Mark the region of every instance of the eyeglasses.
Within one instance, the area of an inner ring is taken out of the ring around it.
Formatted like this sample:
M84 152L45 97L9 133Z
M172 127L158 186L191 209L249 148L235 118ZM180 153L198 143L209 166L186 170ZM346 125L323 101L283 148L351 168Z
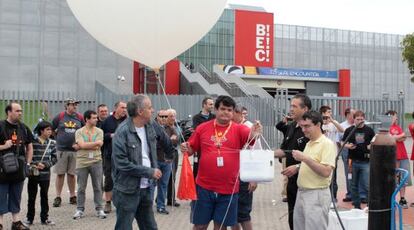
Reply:
M158 115L158 117L163 118L168 118L168 116Z

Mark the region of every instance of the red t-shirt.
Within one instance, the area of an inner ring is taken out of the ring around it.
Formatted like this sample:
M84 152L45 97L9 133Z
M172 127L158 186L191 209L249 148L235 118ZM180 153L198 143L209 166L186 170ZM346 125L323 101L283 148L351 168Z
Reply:
M239 190L239 182L238 178L239 168L239 155L240 151L248 140L250 129L244 125L232 122L231 127L227 126L214 125L215 119L200 124L190 138L189 143L192 149L196 152L201 152L201 157L199 163L198 174L196 179L196 183L205 189L213 191L222 194L231 194L235 185L234 191L236 194ZM219 149L216 144L216 131L219 136L222 135L222 139L219 154ZM223 161L221 167L218 166L218 157L222 157ZM227 132L225 131L229 128Z
M408 159L407 152L403 141L397 141L396 144L397 149L396 154L396 158L397 160L401 160ZM395 124L390 126L390 134L393 135L399 135L403 133L403 131L401 127Z
M414 123L410 123L408 127L409 130L412 138L413 138L413 144L411 154L411 160L414 160Z

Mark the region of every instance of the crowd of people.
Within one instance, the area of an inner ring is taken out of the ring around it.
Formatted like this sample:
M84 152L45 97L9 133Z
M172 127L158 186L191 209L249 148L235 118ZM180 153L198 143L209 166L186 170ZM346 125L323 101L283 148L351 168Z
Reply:
M73 220L85 217L85 196L89 177L91 178L96 217L104 220L115 206L116 220L115 229L132 229L132 223L135 218L140 229L157 229L153 206L159 215L169 215L170 211L166 206L181 207L175 196L179 152L186 152L193 157L193 171L196 187L197 199L191 202L190 220L194 229L207 229L212 220L215 229L253 229L251 218L253 203L253 194L258 185L254 182L239 180L239 151L246 147L253 149L262 148L259 138L264 131L260 121L248 121L248 110L229 96L205 97L201 103L201 111L193 116L191 135L188 139L183 136L183 131L177 122L177 111L171 108L162 108L157 111L155 118L151 100L147 95L137 95L130 101L118 101L111 110L104 104L99 105L96 110L88 110L81 114L77 111L78 100L69 97L65 102L65 109L54 117L51 122L42 119L32 131L22 122L22 106L14 101L5 107L6 119L0 122L0 230L5 229L3 225L3 215L10 212L12 216L12 229L29 229L34 222L37 191L40 187L40 222L45 225L56 225L49 217L49 190L52 167L56 177L53 207L58 208L62 205L62 189L66 178L70 196L68 202L74 206ZM299 93L290 100L290 112L275 127L284 134L282 145L273 152L282 164L282 173L285 179L281 185L288 208L288 220L290 229L326 229L328 225L328 211L338 198L336 159L338 155L342 157L346 179L346 194L341 201L351 202L356 209L369 202L369 157L371 144L376 132L365 124L365 112L349 107L344 111L345 121L341 123L333 118L331 108L327 105L321 106L316 112L308 96ZM386 113L393 120L389 132L396 142L396 167L410 170L410 164L404 142L407 136L398 124L398 112L391 110ZM26 218L20 219L21 197L26 176L28 198ZM409 206L405 197L405 186L411 185L411 175L400 193L400 204L404 209ZM414 136L414 124L409 124L409 130Z

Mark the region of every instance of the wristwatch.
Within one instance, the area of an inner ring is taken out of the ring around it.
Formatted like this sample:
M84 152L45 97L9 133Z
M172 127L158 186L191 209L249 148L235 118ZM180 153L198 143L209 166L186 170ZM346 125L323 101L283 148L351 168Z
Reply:
M300 163L295 165L297 169L299 169L301 164Z

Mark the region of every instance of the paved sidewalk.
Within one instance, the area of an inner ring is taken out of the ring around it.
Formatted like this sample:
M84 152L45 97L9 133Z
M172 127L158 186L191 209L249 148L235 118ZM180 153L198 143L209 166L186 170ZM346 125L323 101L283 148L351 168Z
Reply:
M113 229L115 222L115 212L110 213L107 219L101 220L95 216L92 187L89 181L87 189L86 212L86 217L79 220L73 220L72 217L77 207L68 203L69 193L63 194L63 202L61 207L57 208L52 207L55 192L54 181L54 174L49 191L50 218L57 223L55 227L46 227L40 224L39 214L40 210L40 202L38 197L37 201L35 222L31 229L75 229L84 230L95 229L100 230ZM287 204L282 202L280 192L281 192L282 178L280 174L281 165L278 162L275 167L275 178L272 183L260 184L254 195L254 205L252 215L254 229L263 230L288 230L287 217ZM177 230L191 229L189 218L190 209L188 201L180 201L181 207L172 209L169 207L170 215L162 215L156 214L156 219L160 230L178 229ZM338 198L339 202L338 205L341 210L352 208L350 203L345 203L341 202L345 192L344 184L345 182L342 160L338 161L338 181L339 187ZM405 228L403 229L414 229L414 208L410 208L403 211ZM27 204L27 192L26 185L23 192L21 217L24 218L26 214ZM406 197L409 202L414 202L414 187L408 187ZM10 230L11 214L6 214L4 228ZM410 153L412 141L410 137L406 142L407 149ZM135 223L133 229L138 229ZM68 190L65 184L64 191ZM211 223L209 229L213 229Z
M77 206L69 204L69 195L67 191L62 198L63 199L62 206L58 208L52 207L55 192L54 181L55 176L53 175L49 192L50 215L50 219L56 222L56 226L52 227L47 227L40 224L40 204L39 197L37 198L36 215L34 223L30 229L72 229L81 230L98 229L100 230L113 229L115 222L115 212L109 214L107 219L101 220L95 216L92 187L89 179L87 190L87 195L85 209L86 217L79 220L73 220L72 217ZM254 204L252 216L253 222L255 229L266 230L288 230L287 217L287 204L282 202L280 194L281 177L280 172L280 164L277 164L275 170L275 179L272 183L260 184L254 195ZM189 201L179 201L181 207L172 209L168 205L169 215L165 215L155 214L159 229L161 230L178 229L176 230L192 229L189 221L190 209ZM27 191L26 185L23 192L22 205L21 217L25 218L27 207ZM4 227L10 230L11 220L11 215L6 213ZM66 183L63 191L67 190ZM134 224L134 229L138 229L135 223ZM209 229L212 229L212 223L211 225Z

